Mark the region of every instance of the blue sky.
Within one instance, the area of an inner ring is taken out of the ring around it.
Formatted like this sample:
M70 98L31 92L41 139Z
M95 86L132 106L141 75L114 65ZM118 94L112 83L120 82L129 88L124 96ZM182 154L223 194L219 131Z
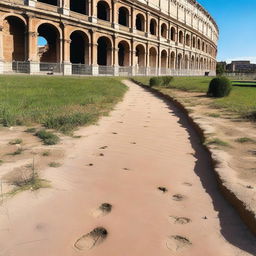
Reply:
M256 0L198 0L209 12L213 16L217 23L219 27L220 31L220 36L218 46L218 60L230 60L243 59L250 60L256 64Z

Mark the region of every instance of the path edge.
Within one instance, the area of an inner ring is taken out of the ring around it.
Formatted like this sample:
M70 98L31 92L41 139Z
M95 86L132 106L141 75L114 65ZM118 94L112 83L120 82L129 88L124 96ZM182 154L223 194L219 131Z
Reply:
M217 150L212 149L203 143L207 139L205 127L204 129L201 123L193 118L190 114L188 109L180 102L176 99L171 96L164 93L154 88L147 86L142 83L130 78L132 82L140 86L146 90L152 93L156 96L169 102L175 105L185 116L197 133L202 141L202 145L205 149L210 157L212 168L214 172L217 182L220 191L228 202L234 207L243 221L254 234L256 236L256 209L253 209L248 202L248 195L245 195L242 199L239 194L234 191L233 187L233 183L229 182L227 174L228 168L230 172L234 172L234 170L230 168L227 162L219 155Z

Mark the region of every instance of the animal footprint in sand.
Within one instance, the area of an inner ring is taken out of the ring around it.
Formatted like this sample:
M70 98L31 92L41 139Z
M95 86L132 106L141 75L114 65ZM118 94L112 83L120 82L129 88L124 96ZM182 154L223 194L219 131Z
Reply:
M76 248L79 250L91 249L96 246L103 242L107 237L108 233L106 229L102 227L97 227L90 232L84 235L77 240L74 244L75 248Z
M92 213L93 216L97 218L102 217L108 214L112 211L112 205L108 203L104 203L100 205L98 209L94 210Z
M176 194L172 196L173 200L177 201L181 201L185 199L185 196L184 196L180 194Z
M188 182L184 182L183 185L188 186L190 186L191 188L192 184Z
M168 192L168 189L165 187L160 187L162 186L158 187L158 190L162 191L164 193Z
M191 219L184 217L170 216L170 221L175 224L183 224L181 225L187 224L191 222Z
M192 245L192 243L185 237L177 235L169 237L169 238L166 243L167 248L172 251L175 252L179 251L186 248L187 247Z
M104 146L100 147L100 149L107 149L109 147L107 146Z

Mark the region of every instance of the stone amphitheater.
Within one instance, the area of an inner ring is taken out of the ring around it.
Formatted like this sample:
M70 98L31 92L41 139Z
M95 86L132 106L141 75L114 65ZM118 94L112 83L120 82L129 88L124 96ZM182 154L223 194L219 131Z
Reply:
M215 74L218 35L219 33L217 24L208 12L195 0L0 0L0 73L9 73L20 72L33 74L50 73L69 75L73 74L86 75L202 75L208 72L211 76ZM43 38L46 43L43 47L38 45L39 38Z

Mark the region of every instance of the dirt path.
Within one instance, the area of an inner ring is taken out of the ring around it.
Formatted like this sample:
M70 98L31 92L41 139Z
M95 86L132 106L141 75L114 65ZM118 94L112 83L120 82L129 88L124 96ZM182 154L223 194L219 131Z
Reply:
M167 256L171 255L194 256L227 256L256 255L256 238L249 233L237 215L218 192L206 152L201 147L198 138L178 110L130 82L125 81L130 88L124 99L108 117L104 117L97 126L80 129L78 134L84 136L78 141L71 140L63 141L67 156L59 168L47 168L44 177L52 181L53 188L32 192L24 192L5 202L0 208L0 256L71 256L79 255L102 256Z

